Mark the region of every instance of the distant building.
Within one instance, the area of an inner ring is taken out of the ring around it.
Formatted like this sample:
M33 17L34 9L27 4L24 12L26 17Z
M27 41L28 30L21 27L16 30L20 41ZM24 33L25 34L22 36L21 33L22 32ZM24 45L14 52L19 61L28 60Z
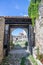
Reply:
M20 34L17 36L13 36L13 43L15 43L17 41L28 41L28 40L27 36L22 33L18 33Z

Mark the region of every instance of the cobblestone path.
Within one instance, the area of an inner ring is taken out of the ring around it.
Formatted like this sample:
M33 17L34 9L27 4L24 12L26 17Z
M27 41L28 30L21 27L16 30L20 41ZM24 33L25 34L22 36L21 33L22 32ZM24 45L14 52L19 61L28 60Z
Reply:
M28 54L29 53L25 50L11 50L9 54L10 55L7 61L4 65L20 65L22 57L26 57ZM26 59L25 61L25 65L31 65L30 61Z
M28 54L27 50L14 50L16 51L13 50L9 53L13 55L12 56L9 62L10 62L10 65L20 65L22 57L26 57ZM25 65L31 65L30 61L28 60L26 60L25 63Z

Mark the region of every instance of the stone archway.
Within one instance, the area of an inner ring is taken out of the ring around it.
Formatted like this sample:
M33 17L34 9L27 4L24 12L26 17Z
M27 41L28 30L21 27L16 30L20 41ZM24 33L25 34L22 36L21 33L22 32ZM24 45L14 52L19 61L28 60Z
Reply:
M10 39L10 43L12 41L13 44L17 47L19 47L15 49L24 49L22 48L26 49L27 48L26 44L26 42L28 46L28 29L23 27L24 28L20 27L22 28L18 27L20 28L16 27L18 28L10 28L10 33L12 32L12 34L10 34Z
M28 48L31 54L32 47L33 41L33 39L31 37L33 36L32 25L31 26L32 23L30 18L28 17L0 17L0 37L1 35L0 40L0 58L1 56L0 61L2 60L5 53L7 53L7 55L8 55L10 48L10 43L9 45L10 41L10 28L14 27L15 28L19 27L22 28L27 28L28 30L28 36L29 44Z

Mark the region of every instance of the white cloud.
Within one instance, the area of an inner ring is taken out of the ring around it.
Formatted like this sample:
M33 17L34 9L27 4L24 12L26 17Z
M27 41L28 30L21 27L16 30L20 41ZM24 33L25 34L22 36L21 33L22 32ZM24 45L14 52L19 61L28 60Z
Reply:
M23 16L23 13L20 13L21 16Z
M23 16L27 16L29 15L25 15Z
M22 16L26 16L25 17L29 15L25 15L22 13L19 14Z
M16 4L15 7L15 9L20 9L19 5Z

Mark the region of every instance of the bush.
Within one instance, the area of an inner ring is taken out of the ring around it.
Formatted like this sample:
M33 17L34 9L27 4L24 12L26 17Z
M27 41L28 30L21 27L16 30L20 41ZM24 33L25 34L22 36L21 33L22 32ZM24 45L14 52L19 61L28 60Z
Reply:
M38 65L33 56L31 55L27 57L28 60L32 60L30 61L34 64L32 65Z
M26 59L27 58L23 57L22 56L21 63L20 65L25 65L25 61Z
M12 54L10 54L6 57L3 58L5 59L3 59L1 64L0 65L9 65L9 58L13 57L12 56Z
M26 40L25 45L26 46L28 46L28 42Z

